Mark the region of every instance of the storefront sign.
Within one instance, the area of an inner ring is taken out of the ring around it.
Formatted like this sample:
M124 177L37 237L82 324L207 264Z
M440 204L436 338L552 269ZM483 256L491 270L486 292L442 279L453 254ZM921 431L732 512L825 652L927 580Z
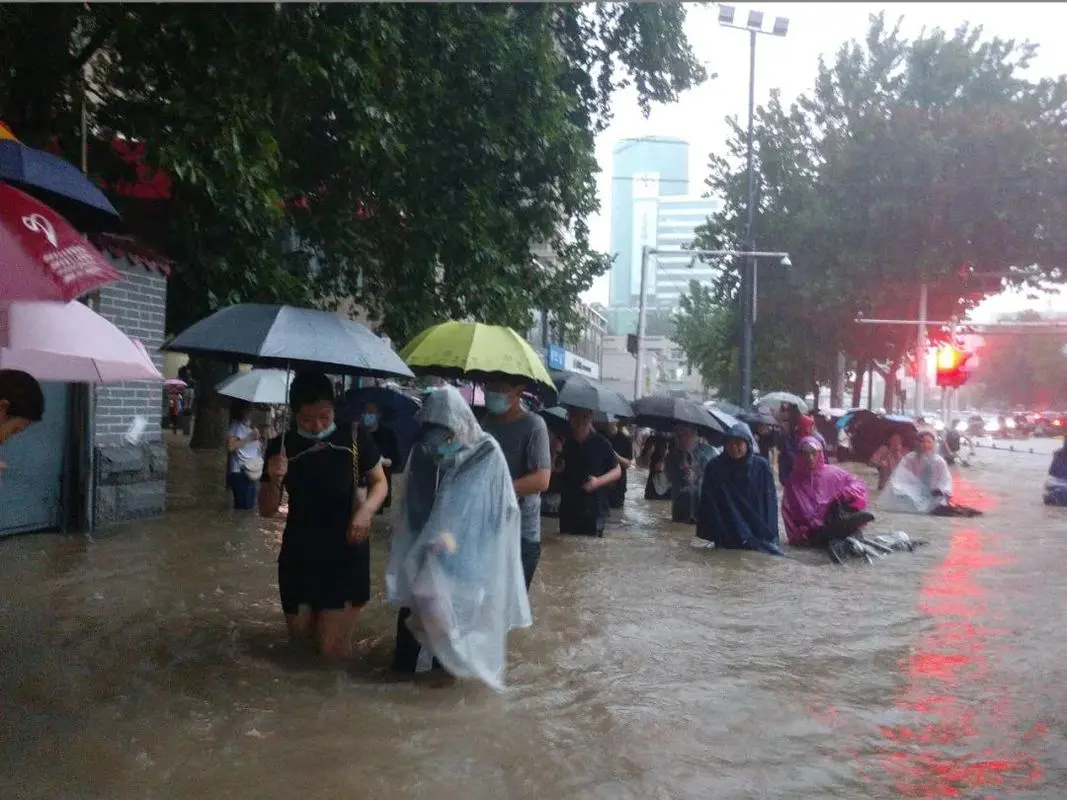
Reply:
M549 369L556 370L561 370L566 369L566 357L568 354L565 349L557 345L549 345L547 350L546 363Z
M595 379L600 379L600 369L598 364L592 361L580 357L569 351L565 351L564 369L579 374Z

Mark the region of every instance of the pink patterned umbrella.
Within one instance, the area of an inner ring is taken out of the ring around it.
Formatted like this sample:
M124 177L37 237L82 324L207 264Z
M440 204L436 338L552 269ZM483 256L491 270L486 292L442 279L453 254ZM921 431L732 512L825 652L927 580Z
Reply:
M79 302L62 303L54 302L0 302L0 368L20 369L43 381L101 384L140 380L163 381L162 377L143 344L130 338L110 322Z
M46 300L67 302L121 277L103 255L91 245L61 216L45 204L8 184L0 183L0 301L25 300Z

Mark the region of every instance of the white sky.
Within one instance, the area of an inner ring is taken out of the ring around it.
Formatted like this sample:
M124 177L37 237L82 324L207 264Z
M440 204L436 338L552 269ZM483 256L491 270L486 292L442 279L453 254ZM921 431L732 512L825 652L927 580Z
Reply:
M1067 3L750 3L736 2L737 20L744 20L750 8L765 12L764 28L769 28L771 16L786 16L791 21L787 38L759 37L756 70L756 103L765 104L772 88L780 89L784 104L811 88L821 53L831 61L841 43L853 37L862 38L868 29L868 15L885 9L890 24L903 15L903 34L914 37L923 27L953 30L964 21L983 26L986 34L1044 44L1030 70L1036 78L1067 73L1067 50L1055 47L1067 25ZM745 32L718 27L716 7L691 4L685 29L698 57L717 78L684 95L677 104L654 107L648 120L641 115L633 91L620 92L614 100L614 122L597 140L597 156L602 170L599 183L602 210L610 209L611 150L615 142L623 138L652 135L681 137L690 143L690 191L703 194L702 178L707 174L708 153L723 148L728 133L724 117L747 114L748 38ZM1019 293L989 299L971 317L984 320L995 314L1027 308L1067 311L1067 294L1032 300ZM593 247L609 252L610 221L605 213L590 219ZM607 303L608 281L606 273L585 294L585 301Z

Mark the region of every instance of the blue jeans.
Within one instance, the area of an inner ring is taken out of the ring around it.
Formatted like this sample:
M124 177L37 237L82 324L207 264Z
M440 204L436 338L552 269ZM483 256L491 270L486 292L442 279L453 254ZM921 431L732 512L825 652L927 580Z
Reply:
M233 497L235 510L251 510L255 508L256 498L256 483L250 479L244 471L230 473L230 486Z

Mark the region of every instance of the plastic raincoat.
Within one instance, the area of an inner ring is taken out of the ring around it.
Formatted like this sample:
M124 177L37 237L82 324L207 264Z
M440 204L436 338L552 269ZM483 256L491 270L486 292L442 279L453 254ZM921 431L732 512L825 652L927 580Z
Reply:
M775 554L783 554L779 542L777 496L774 477L769 462L756 453L757 445L747 425L739 423L727 431L727 437L745 439L749 445L745 457L736 460L724 452L708 463L704 472L696 530L697 537L725 549L753 549Z
M936 453L911 452L904 457L894 470L878 502L879 508L886 511L910 513L929 514L942 505L947 505L953 491L953 482L946 460Z
M823 526L827 513L834 502L839 501L859 511L867 507L867 487L864 482L844 469L827 463L822 441L814 436L808 436L800 440L801 451L805 446L818 448L819 462L813 469L802 454L797 457L790 475L783 488L782 516L789 544L801 545L806 543L811 532Z
M412 609L407 624L414 636L452 676L477 678L498 691L503 688L508 630L532 625L520 556L520 514L506 460L497 442L480 428L470 407L456 389L447 386L428 393L418 416L426 431L449 429L461 448L456 452L441 456L435 444L430 452L425 440L413 450L398 532L394 535L385 578L389 603Z

